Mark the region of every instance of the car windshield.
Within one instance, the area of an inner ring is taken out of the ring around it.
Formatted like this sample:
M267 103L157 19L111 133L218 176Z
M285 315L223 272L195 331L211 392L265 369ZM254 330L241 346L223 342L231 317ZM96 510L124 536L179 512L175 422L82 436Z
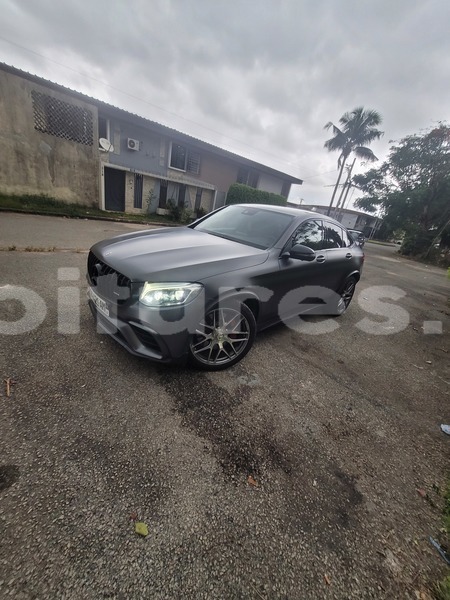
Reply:
M229 206L219 211L214 213L198 224L194 224L192 228L234 241L264 249L271 247L276 243L295 217L279 212L246 206Z

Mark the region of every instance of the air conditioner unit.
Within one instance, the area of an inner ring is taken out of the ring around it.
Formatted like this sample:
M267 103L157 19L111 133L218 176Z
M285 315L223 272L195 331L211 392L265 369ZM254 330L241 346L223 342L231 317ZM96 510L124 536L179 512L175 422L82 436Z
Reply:
M128 138L127 143L127 148L131 150L138 151L139 151L140 147L140 143L138 140L130 138Z

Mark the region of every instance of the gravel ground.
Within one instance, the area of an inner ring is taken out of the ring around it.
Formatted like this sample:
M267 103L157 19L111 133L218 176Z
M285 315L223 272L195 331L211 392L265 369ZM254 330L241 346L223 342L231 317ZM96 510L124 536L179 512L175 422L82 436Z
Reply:
M450 422L449 382L448 285L443 271L398 259L392 248L368 247L364 277L350 311L337 321L339 328L326 335L306 334L281 326L261 334L248 358L234 368L214 375L156 365L131 356L109 338L97 334L84 301L80 313L80 334L64 335L57 333L58 267L84 268L86 254L0 252L1 284L27 285L45 300L48 315L38 328L28 334L0 337L1 375L15 379L10 398L3 383L0 400L0 598L24 599L237 598L268 599L379 599L414 598L445 574L445 564L428 542L428 535L440 536L442 499L439 493L448 472L450 439L439 431L439 423ZM393 308L390 321L366 313L372 285L395 285L407 294L393 303L407 311L411 320L401 333L390 332L397 319ZM13 300L0 303L2 320L14 321L24 314L20 303ZM358 324L365 317L377 321L384 335L368 334ZM424 321L441 321L443 334L424 334ZM135 516L148 525L149 535L144 538L133 532ZM84 280L67 283L84 293ZM309 319L309 327L321 326L321 319Z

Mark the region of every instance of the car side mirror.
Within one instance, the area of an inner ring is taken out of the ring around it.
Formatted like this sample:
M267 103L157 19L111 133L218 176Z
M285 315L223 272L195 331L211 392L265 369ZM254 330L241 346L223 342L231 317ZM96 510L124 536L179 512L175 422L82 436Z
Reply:
M364 243L365 239L365 236L363 234L359 234L357 238L358 243Z
M315 251L308 247L304 245L300 244L296 244L289 250L289 256L295 259L307 261L313 261L316 256Z

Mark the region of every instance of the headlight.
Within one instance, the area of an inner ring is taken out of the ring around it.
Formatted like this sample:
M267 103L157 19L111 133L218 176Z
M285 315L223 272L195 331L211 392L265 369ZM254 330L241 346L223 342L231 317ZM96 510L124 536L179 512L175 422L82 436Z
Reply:
M144 304L151 307L174 306L183 305L191 301L198 296L203 288L203 285L192 283L150 283L146 282L141 292L139 300Z

